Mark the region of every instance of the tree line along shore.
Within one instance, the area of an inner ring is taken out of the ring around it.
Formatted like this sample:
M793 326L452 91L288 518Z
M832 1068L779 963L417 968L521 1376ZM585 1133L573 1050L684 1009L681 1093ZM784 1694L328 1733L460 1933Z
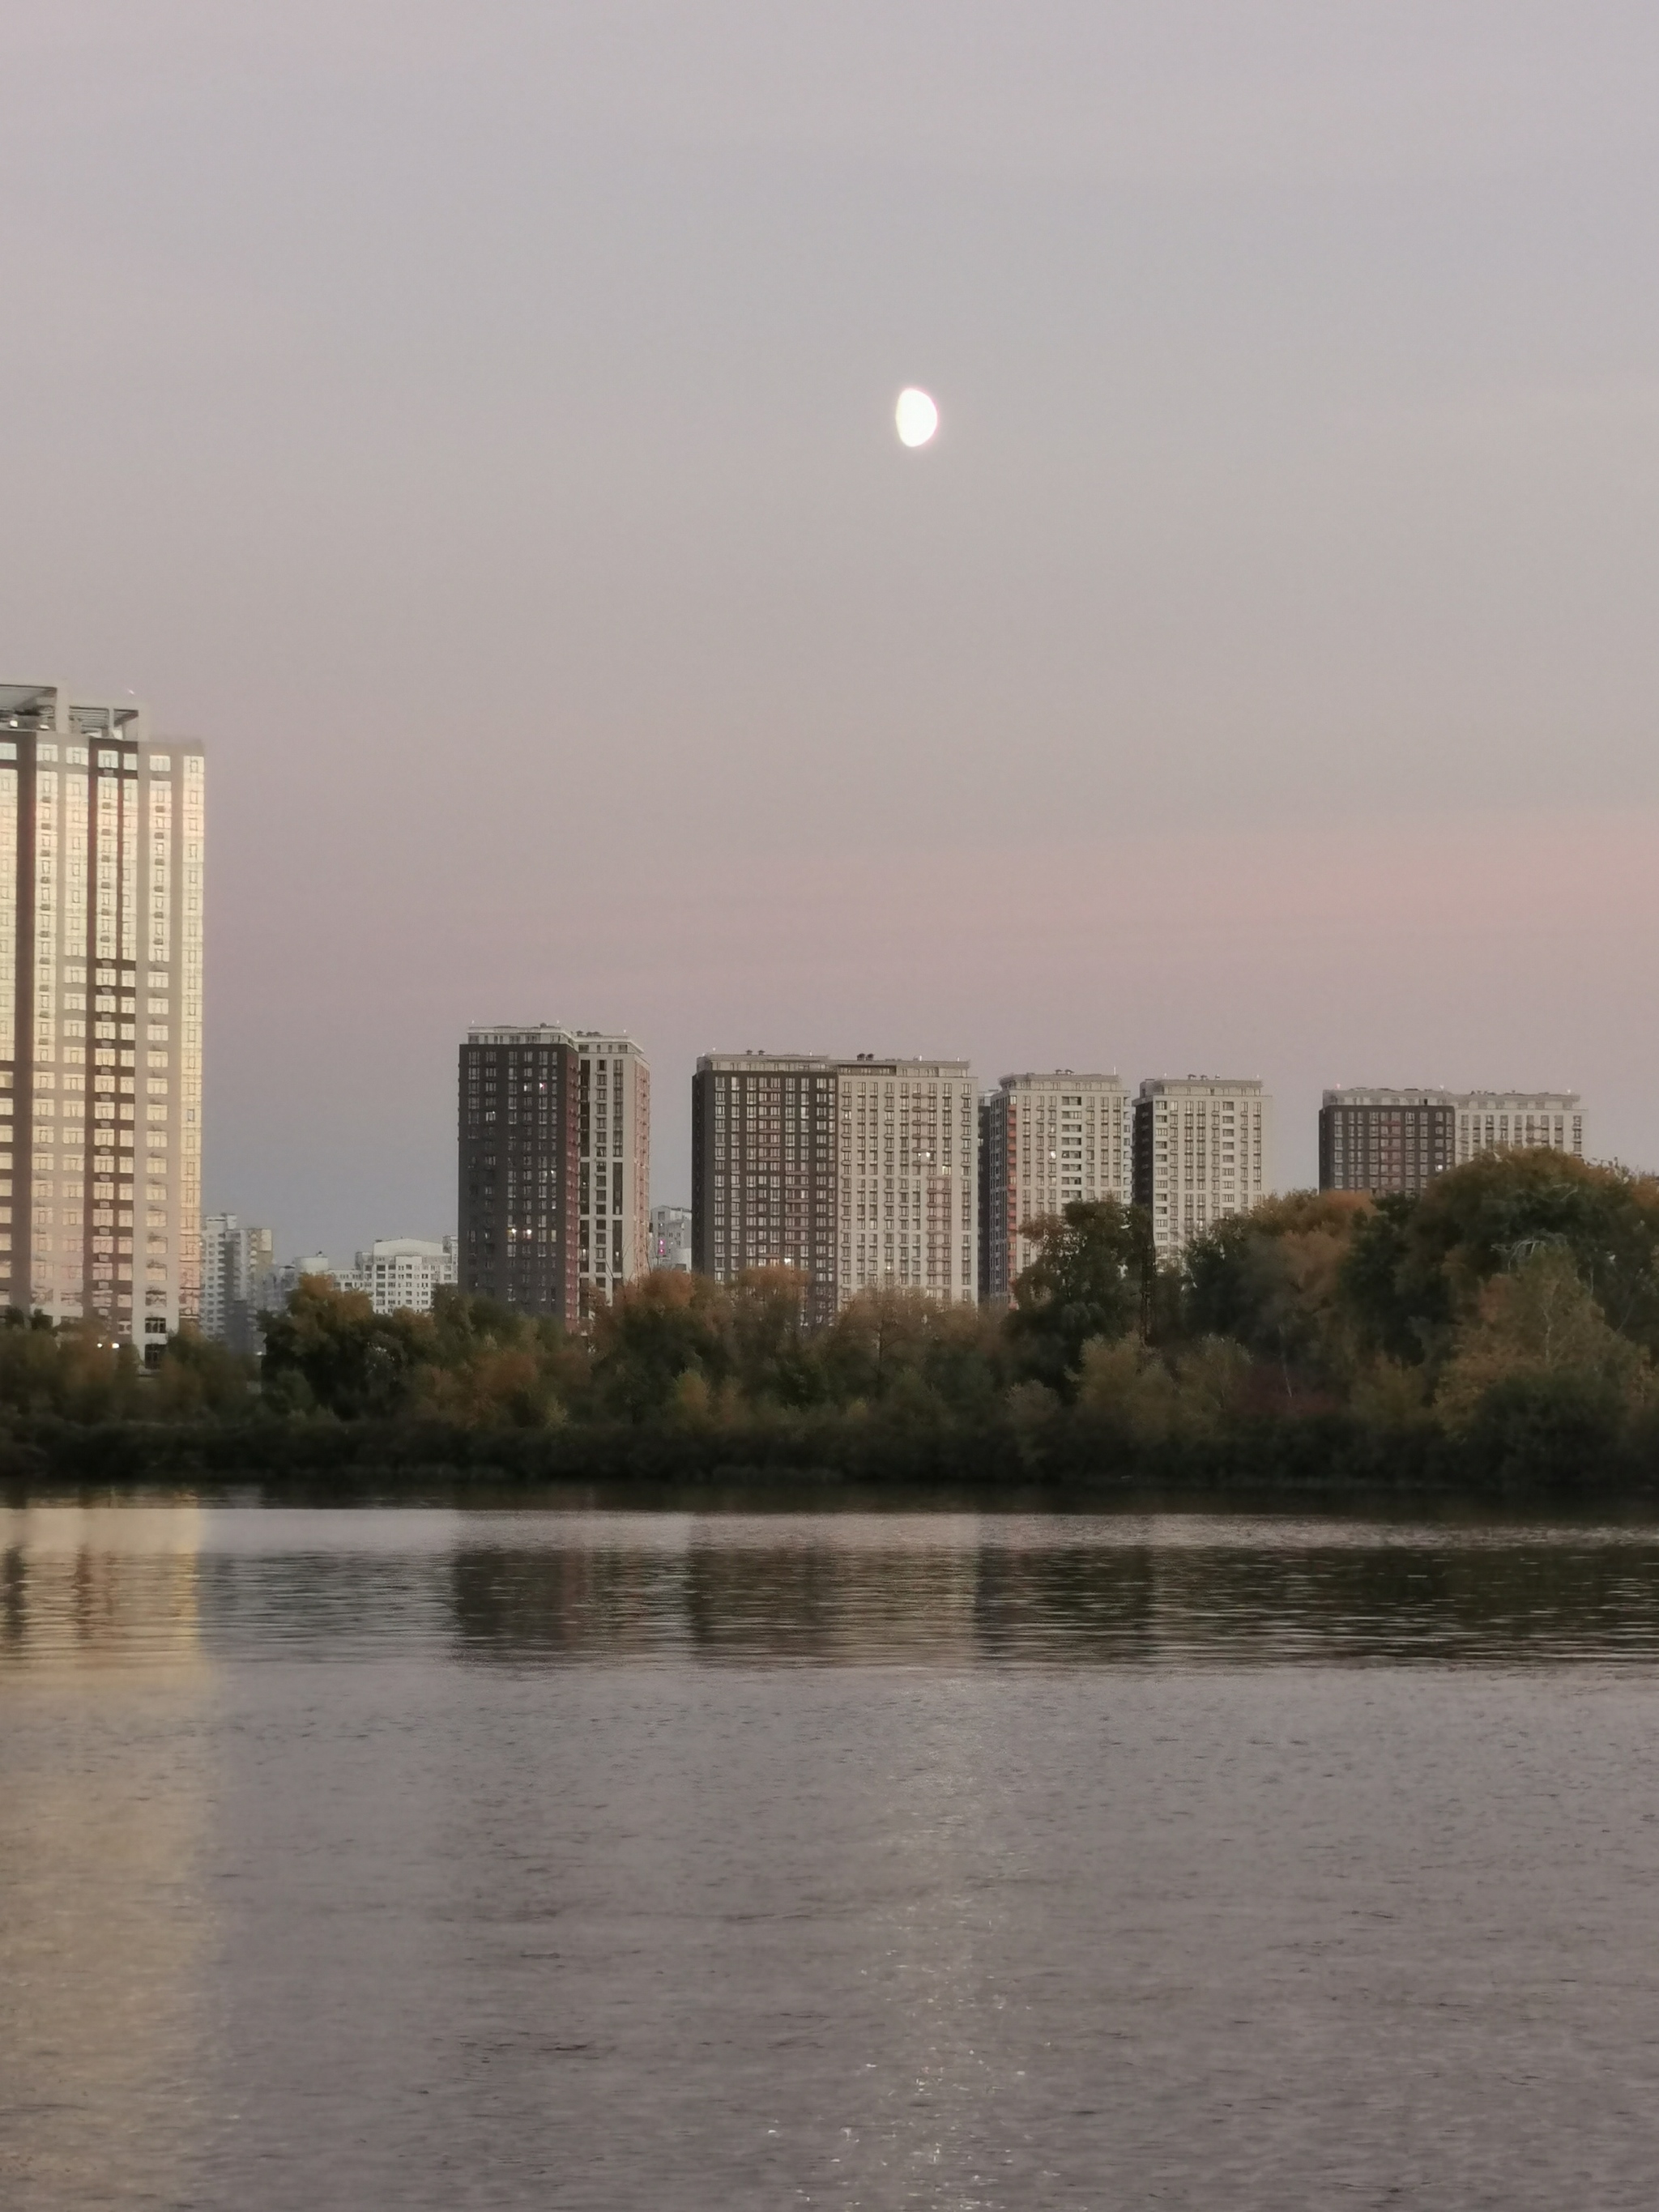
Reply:
M1170 1268L1156 1264L1147 1217L1113 1200L1073 1204L1039 1226L1036 1255L1006 1310L939 1305L902 1290L860 1294L821 1329L806 1326L798 1273L761 1269L732 1284L661 1272L629 1285L578 1334L484 1299L442 1291L431 1314L375 1315L368 1297L307 1277L265 1325L263 1358L247 1361L187 1333L173 1339L155 1372L82 1329L11 1311L0 1328L0 1474L112 1482L149 1477L294 1476L328 1486L434 1474L479 1480L702 1480L736 1474L946 1483L1085 1483L1143 1487L1358 1484L1455 1488L1655 1484L1659 1476L1659 1180L1542 1149L1492 1152L1439 1176L1418 1197L1296 1192L1221 1222Z

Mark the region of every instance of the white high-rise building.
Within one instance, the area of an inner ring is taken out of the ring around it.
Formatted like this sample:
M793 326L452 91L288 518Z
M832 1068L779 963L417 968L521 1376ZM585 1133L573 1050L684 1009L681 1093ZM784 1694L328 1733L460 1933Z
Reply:
M1193 1077L1144 1080L1133 1109L1133 1184L1135 1200L1151 1214L1157 1255L1160 1260L1176 1259L1189 1243L1229 1216L1247 1212L1267 1196L1270 1186L1271 1103L1259 1080Z
M154 738L142 706L81 699L62 684L0 684L0 1298L131 1341L155 1359L179 1323L200 1320L203 1278L200 1218L204 763L200 744Z
M1133 1116L1127 1088L1116 1074L1078 1074L1068 1070L1005 1076L980 1105L981 1297L1006 1304L1019 1275L1035 1255L1036 1243L1024 1232L1035 1221L1058 1214L1070 1202L1111 1198L1127 1203L1133 1188Z
M648 1064L638 1046L626 1034L579 1030L574 1035L579 1082L578 1260L581 1311L588 1311L596 1296L607 1297L623 1284L647 1273L651 1267L649 1212L650 1146L650 1079Z
M356 1254L353 1269L332 1272L337 1288L365 1291L378 1315L404 1311L424 1313L432 1311L436 1289L459 1280L456 1239L447 1236L441 1240L407 1238L380 1240Z

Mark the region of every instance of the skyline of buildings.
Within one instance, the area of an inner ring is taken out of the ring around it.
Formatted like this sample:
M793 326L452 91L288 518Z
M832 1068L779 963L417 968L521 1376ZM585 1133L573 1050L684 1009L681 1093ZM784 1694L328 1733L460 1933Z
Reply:
M690 1264L726 1280L751 1265L792 1264L807 1274L809 1312L823 1320L860 1289L890 1283L952 1302L1005 1298L1032 1253L1026 1224L1078 1199L1132 1197L1149 1210L1159 1257L1170 1260L1222 1218L1249 1210L1272 1189L1273 1104L1259 1079L1147 1078L1133 1097L1119 1076L1058 1070L1004 1076L981 1096L967 1059L754 1053L704 1054L694 1076L691 1206L651 1206L651 1067L629 1034L542 1024L469 1030L459 1066L457 1230L453 1237L380 1240L335 1278L361 1283L380 1311L405 1301L422 1310L447 1280L572 1322L656 1265ZM0 684L0 1298L61 1321L88 1320L154 1356L181 1324L231 1340L249 1337L260 1285L277 1280L270 1236L224 1210L204 1225L200 1210L206 754L199 742L155 738L146 708L49 684ZM1544 1145L1584 1158L1584 1110L1577 1092L1350 1090L1327 1091L1319 1112L1320 1188L1411 1192L1490 1146Z
M204 752L198 741L154 738L144 706L82 697L61 684L0 684L0 1124L10 1131L0 1240L0 1300L62 1320L88 1321L154 1359L181 1323L200 1322L202 1301L201 1146Z
M649 1206L649 1064L627 1034L538 1026L471 1031L462 1049L458 1137L467 1238L384 1240L385 1266L338 1271L320 1254L275 1272L273 1289L311 1271L372 1293L376 1311L429 1310L434 1291L449 1280L533 1310L558 1312L556 1282L574 1274L576 1320L626 1282L658 1267L698 1271L730 1281L752 1267L793 1266L807 1276L806 1315L819 1326L859 1291L878 1285L915 1289L948 1302L1006 1302L1035 1250L1030 1226L1078 1200L1121 1198L1147 1209L1160 1261L1173 1262L1194 1238L1272 1194L1273 1102L1259 1078L1146 1078L1133 1097L1117 1073L1023 1071L978 1095L968 1061L746 1053L703 1055L693 1080L693 1205ZM1455 1160L1495 1145L1541 1143L1583 1157L1584 1116L1579 1094L1349 1089L1325 1092L1320 1116L1321 1188L1419 1190ZM451 1261L415 1279L416 1252Z

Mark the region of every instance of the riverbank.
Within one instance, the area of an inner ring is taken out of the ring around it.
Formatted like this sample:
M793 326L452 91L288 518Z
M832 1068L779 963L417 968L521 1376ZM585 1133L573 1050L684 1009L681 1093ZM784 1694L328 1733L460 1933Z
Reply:
M799 1419L705 1431L598 1423L525 1430L441 1421L70 1422L52 1418L15 1422L0 1438L0 1480L87 1483L118 1487L165 1481L295 1483L308 1493L397 1490L432 1482L495 1489L576 1482L622 1491L752 1482L815 1492L828 1486L952 1495L1013 1490L1087 1492L1100 1495L1247 1492L1254 1498L1356 1492L1491 1496L1522 1492L1621 1492L1659 1498L1659 1468L1648 1451L1565 1433L1454 1436L1428 1423L1383 1429L1338 1412L1292 1419L1259 1419L1208 1437L1139 1443L1075 1413L1038 1423L905 1428L866 1419Z

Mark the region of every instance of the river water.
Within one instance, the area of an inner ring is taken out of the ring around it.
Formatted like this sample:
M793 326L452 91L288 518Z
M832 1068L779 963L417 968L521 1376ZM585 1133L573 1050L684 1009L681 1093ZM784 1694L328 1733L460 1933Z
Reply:
M184 1502L0 1506L0 2201L12 2212L199 2206L256 2212L408 2208L954 2208L1647 2207L1659 2182L1659 1527L1168 1515L282 1508Z

